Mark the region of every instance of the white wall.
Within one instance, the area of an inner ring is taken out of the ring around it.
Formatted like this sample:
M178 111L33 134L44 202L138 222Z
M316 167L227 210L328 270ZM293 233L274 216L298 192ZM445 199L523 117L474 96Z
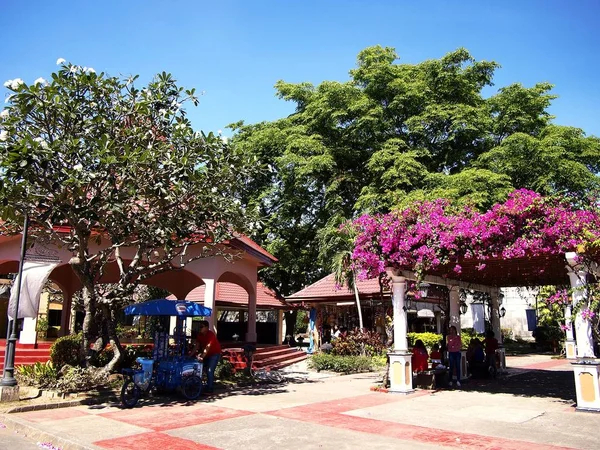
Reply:
M504 294L504 299L502 305L506 310L506 316L500 319L501 324L501 328L509 328L513 330L513 338L533 339L532 335L528 328L526 313L526 309L531 308L535 309L535 298L537 290L522 288L504 288L500 291ZM466 314L461 316L461 328L472 328L474 324L473 315L473 309L471 306L472 298L469 294L466 301L469 306Z

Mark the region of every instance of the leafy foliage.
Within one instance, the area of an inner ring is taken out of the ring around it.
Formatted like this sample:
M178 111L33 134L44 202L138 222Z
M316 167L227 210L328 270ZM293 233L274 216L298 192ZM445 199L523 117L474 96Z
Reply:
M341 335L332 341L332 347L331 354L339 356L367 356L380 355L385 351L385 346L379 334L372 331L365 330L361 331L350 331L345 336Z
M82 333L77 334L69 335L59 338L52 344L50 352L50 357L54 367L58 368L60 370L64 365L75 366L79 365L81 358Z
M41 78L29 85L18 79L5 83L11 93L0 116L0 214L8 230L17 231L25 213L31 220L31 237L45 236L73 252L70 263L82 286L86 316L83 325L85 351L98 334L94 329L97 308L103 314L105 322L114 323L112 312L127 302L136 285L158 274L186 264L201 257L220 255L230 258L234 256L219 244L244 228L249 212L243 210L240 200L244 186L240 181L248 177L255 165L224 142L220 136L193 131L183 106L184 102L199 103L194 90L179 87L172 75L162 72L141 89L135 86L137 76L118 78L59 60L59 68L48 81ZM95 288L110 263L115 265L117 276L112 288L99 302ZM126 258L120 251L124 248L132 249L132 255ZM187 248L199 244L200 251L192 254Z
M404 210L384 215L373 216L365 215L354 221L354 226L359 230L353 255L355 267L361 270L362 275L372 277L384 272L387 266L412 269L421 274L448 263L457 274L461 272L460 260L464 258L481 260L479 270L485 270L485 260L496 257L511 258L561 253L574 250L582 242L588 240L588 235L600 236L600 212L592 208L578 209L568 198L554 197L544 197L531 191L519 190L512 193L504 203L497 204L487 212L480 213L468 207L454 208L449 202L442 200L418 203Z
M436 344L441 345L443 338L441 334L439 334L428 332L424 332L420 333L408 332L407 335L408 342L410 346L414 346L415 342L420 339L429 350L430 351L433 345Z
M55 387L58 375L54 365L51 361L44 363L38 361L32 365L24 365L16 366L15 375L20 384L41 388L51 388Z
M371 357L363 356L338 355L323 353L316 353L309 358L308 365L318 371L322 371L323 370L343 373L347 374L352 373L372 371L373 366L373 362ZM378 368L379 367L378 362L376 362Z
M518 83L502 87L490 97L486 92L492 85L497 62L475 60L466 49L460 48L440 58L415 64L400 64L394 48L376 46L362 50L357 57L357 63L346 82L324 81L319 84L278 82L275 87L279 98L296 104L296 113L273 122L245 125L241 122L231 125L236 133L233 142L239 150L255 157L265 169L251 178L244 201L249 209L257 210L263 219L263 227L254 230L252 237L278 257L281 263L262 272L266 283L283 295L288 295L321 278L330 267L332 257L339 249L334 241L325 238L340 225L362 213L382 213L405 208L415 201L429 201L442 198L483 211L505 200L511 191L525 188L548 194L566 191L580 197L599 184L600 140L576 128L552 125L548 109L554 97L549 83L539 83L529 88Z
M79 367L65 366L61 371L61 375L58 379L54 388L60 393L79 392L89 391L108 384L108 375L106 371L92 367L85 368Z

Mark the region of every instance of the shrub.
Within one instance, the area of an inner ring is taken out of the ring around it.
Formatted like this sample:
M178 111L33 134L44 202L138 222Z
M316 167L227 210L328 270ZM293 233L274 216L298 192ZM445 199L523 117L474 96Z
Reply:
M37 362L32 365L24 365L16 366L15 371L15 375L19 383L40 388L54 388L57 381L57 373L54 366L51 361L45 363Z
M434 344L440 344L443 338L442 335L430 332L416 333L411 332L406 334L408 339L410 347L414 346L415 342L420 339L429 350L429 352Z
M345 356L354 356L363 355L367 356L380 355L384 352L385 346L379 334L371 331L351 331L345 336L341 336L335 339L331 343L333 347L331 351L332 355Z
M231 379L234 374L234 368L231 362L227 359L221 358L218 363L215 369L215 377L222 380L225 379Z
M81 349L83 340L82 333L68 335L57 339L51 348L50 357L55 368L59 369L66 365L74 366L79 365L81 359Z
M371 371L373 366L373 362L371 357L363 356L345 356L322 353L316 353L310 357L308 363L310 367L316 369L317 371L326 370L345 374L352 373Z
M108 377L106 371L92 367L87 368L77 367L63 366L61 374L56 383L55 389L59 392L63 393L89 391L89 390L108 384Z

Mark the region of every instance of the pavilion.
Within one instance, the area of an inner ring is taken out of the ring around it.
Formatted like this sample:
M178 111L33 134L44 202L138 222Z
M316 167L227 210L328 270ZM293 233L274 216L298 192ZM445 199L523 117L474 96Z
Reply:
M251 342L256 342L257 281L257 272L259 268L272 265L277 259L246 236L237 235L222 246L235 255L230 262L222 256L215 256L197 259L182 267L173 266L173 270L159 274L147 280L143 283L168 290L175 298L186 299L195 288L203 287L203 304L213 310L211 317L207 318L212 328L216 331L216 311L215 307L218 283L231 283L240 287L247 296L248 325L245 340ZM71 308L73 296L82 287L69 263L73 255L63 246L36 238L33 245L29 244L24 261L36 261L42 265L47 264L50 271L48 279L61 289L63 297L63 304L59 336L69 334L71 320ZM18 273L22 234L14 235L0 235L0 274ZM20 339L20 343L35 343L35 316L25 317ZM115 263L111 263L105 271L100 283L112 283L118 280L119 271ZM133 256L133 249L123 249L122 253L125 261L130 261ZM201 245L197 244L189 248L189 255L201 254ZM93 250L110 244L106 241L89 243Z

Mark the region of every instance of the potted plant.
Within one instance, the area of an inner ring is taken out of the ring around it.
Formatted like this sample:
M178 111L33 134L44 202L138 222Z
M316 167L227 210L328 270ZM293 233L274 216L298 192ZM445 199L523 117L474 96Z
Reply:
M43 316L39 316L36 323L36 331L38 335L38 338L45 338L47 332L49 328L49 323L47 317Z

